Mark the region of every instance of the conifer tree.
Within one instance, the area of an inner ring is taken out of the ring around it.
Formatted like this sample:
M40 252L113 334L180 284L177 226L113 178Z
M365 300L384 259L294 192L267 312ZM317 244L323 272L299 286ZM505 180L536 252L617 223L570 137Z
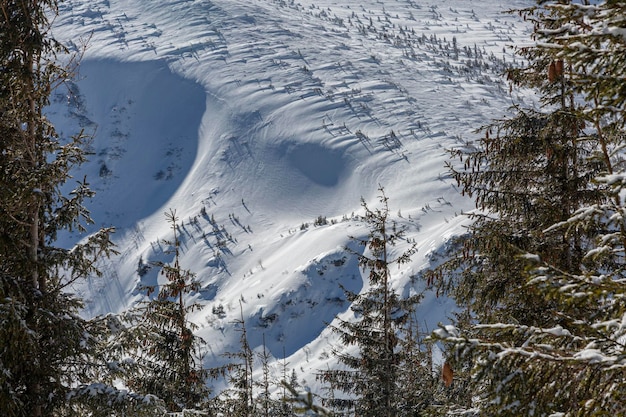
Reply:
M278 387L281 394L277 401L274 411L274 415L278 417L291 417L297 415L288 395L289 389L288 391L287 384L293 389L297 389L299 385L295 368L288 377L289 366L288 368L289 363L285 360L285 350L283 347L283 358L281 366L282 373L280 382Z
M416 250L415 243L398 257L392 258L391 248L403 238L404 230L400 228L390 219L388 200L381 186L380 202L383 207L371 210L363 200L362 205L365 210L364 222L371 228L367 239L353 239L366 249L363 253L355 253L359 260L359 264L368 275L366 290L359 294L346 291L347 298L352 304L352 309L358 316L356 321L341 320L332 330L338 334L343 346L335 350L335 354L345 369L333 369L320 372L319 378L347 396L340 398L335 397L326 405L341 412L353 410L355 415L364 416L402 416L402 388L397 384L401 369L405 366L406 358L401 348L398 332L407 321L411 310L420 298L416 296L402 300L392 287L390 268L393 264L399 265L408 262ZM356 346L357 352L351 353L349 346Z
M581 129L582 123L576 109L560 108L543 114L531 109L518 109L516 117L497 121L483 130L484 136L476 148L453 151L455 157L460 157L464 165L464 170L451 169L463 192L474 198L479 212L469 214L474 221L462 243L462 250L454 261L448 264L452 279L444 283L452 288L458 303L469 306L481 315L481 319L494 321L514 319L529 324L546 325L554 318L545 312L554 306L537 298L521 285L525 282L524 263L512 262L516 256L526 252L541 254L561 268L576 268L584 254L586 238L584 229L568 233L547 229L555 223L564 221L581 207L603 201L605 197L601 186L590 182L604 167L593 153L594 141L588 141Z
M407 416L426 415L443 402L446 396L450 395L449 390L445 390L442 385L440 379L441 372L437 370L437 366L434 362L432 346L425 341L425 332L420 329L417 320L416 313L412 311L406 322L399 330L398 335L399 340L398 348L401 353L402 362L398 368L396 383L398 387L398 416Z
M254 390L255 382L253 378L254 355L248 341L246 325L243 315L243 309L240 303L241 314L241 318L235 322L240 333L240 351L225 355L230 359L235 361L227 366L229 373L229 379L232 389L226 392L222 393L222 398L220 402L220 409L228 415L235 417L249 417L255 415L256 407L254 399Z
M259 391L255 398L256 408L255 416L264 417L290 417L295 415L291 406L286 400L286 388L284 385L276 386L271 374L270 361L272 357L271 353L267 349L265 343L265 335L263 335L263 349L259 352L256 355L260 362L262 373L260 380L254 382ZM275 388L281 388L283 392L282 397L277 399L272 393ZM282 379L286 381L285 369L283 364L283 375Z
M178 219L174 210L164 213L173 233L173 240L164 240L164 244L172 248L174 259L172 264L157 262L156 266L161 268L161 275L165 276L166 282L158 286L145 286L148 297L156 292L156 297L144 302L133 311L126 314L125 321L130 325L120 338L119 349L130 355L136 365L129 368L129 372L125 379L126 386L138 392L155 395L165 402L169 412L193 411L207 411L209 407L209 397L210 391L207 385L208 379L219 374L219 370L203 368L201 347L205 342L193 333L197 326L189 320L189 314L202 308L198 303L188 303L186 297L199 289L199 283L192 272L181 267L180 262L180 243Z
M268 417L276 415L273 410L274 406L270 390L271 383L270 378L270 374L269 361L271 357L270 353L267 350L265 342L265 333L263 336L263 350L257 354L257 355L261 362L262 370L262 378L256 384L260 390L260 392L255 400L258 405L259 415L264 417Z
M312 393L308 392L304 393L297 390L294 384L289 382L283 381L283 385L289 393L289 397L286 397L286 401L293 406L294 415L299 416L301 415L308 416L336 417L336 414L317 404Z
M623 86L625 39L619 34L626 20L623 3L609 1L590 4L567 1L541 3L520 13L534 22L536 44L519 51L531 65L511 72L510 77L515 83L536 88L545 102L545 116L563 118L560 128L532 134L508 136L505 143L482 141L496 148L484 159L490 173L497 170L501 150L514 145L518 136L525 139L520 145L542 135L550 139L545 146L545 173L527 186L529 191L559 191L536 216L539 222L517 230L509 238L494 240L485 224L496 224L501 219L517 219L527 206L515 202L516 211L507 210L483 191L492 185L484 175L464 190L473 193L497 219L479 222L472 226L472 232L485 232L478 251L471 238L464 254L509 276L514 271L512 279L494 293L491 305L480 301L489 280L477 263L459 279L459 288L471 288L464 301L473 307L479 322L468 329L442 328L436 334L454 345L453 355L460 360L470 358L475 365L474 375L482 391L481 412L487 415L515 416L524 415L582 416L623 414L623 319L625 310L623 285L625 228L623 203L624 165L619 149L623 146L625 92ZM551 159L566 150L573 156L558 156L562 174L554 177L563 187L538 188L538 184L549 184ZM489 252L493 246L510 248L506 254ZM510 299L525 307L509 309ZM519 167L531 166L538 160L536 156ZM512 194L516 189L508 186L502 190ZM462 173L461 179L469 177L476 174ZM520 292L512 299L511 290Z
M61 189L71 178L70 171L85 160L82 134L69 138L59 138L44 114L52 90L71 75L70 71L56 63L57 55L66 53L65 48L50 37L50 18L57 13L57 2L53 0L1 0L0 8L0 199L0 414L4 416L31 416L72 415L88 410L127 406L119 390L99 379L109 365L102 356L97 356L102 344L98 334L101 329L99 320L86 320L77 315L82 306L81 300L66 291L71 284L84 277L98 274L95 264L98 258L111 252L110 229L101 230L70 250L55 247L58 232L65 230L84 230L84 224L92 221L83 201L93 195L86 180L77 182L74 190L65 196Z

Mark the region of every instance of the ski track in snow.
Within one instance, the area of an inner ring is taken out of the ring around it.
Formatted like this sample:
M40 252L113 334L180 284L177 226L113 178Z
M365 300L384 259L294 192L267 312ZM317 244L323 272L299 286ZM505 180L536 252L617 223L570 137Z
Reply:
M349 235L365 236L367 231L352 215L361 212L360 197L377 208L378 185L384 186L392 211L420 248L412 263L392 271L396 290L406 295L422 291L422 284L410 278L431 263L431 257L450 237L461 232L466 221L459 213L472 209L472 202L458 195L445 172L446 149L476 138L473 131L493 118L505 116L510 105L530 100L514 91L512 97L500 75L504 63L514 59L508 46L527 42L530 28L505 9L526 6L530 1L344 1L222 0L65 0L55 23L54 35L77 51L88 44L76 81L54 96L49 115L64 136L82 129L94 135L91 160L76 172L77 179L86 174L98 194L89 206L97 226L117 226L119 256L100 265L105 274L76 289L87 301L86 315L121 311L142 298L137 285L159 283L157 271L149 268L139 277L138 263L172 259L163 240L172 235L162 213L170 207L178 211L183 248L182 265L198 274L204 288L193 297L207 306L193 318L201 326L200 335L209 342L207 366L223 363L222 352L238 350L238 334L233 323L243 309L252 348L260 348L264 336L272 356L285 359L315 389L314 372L327 366L333 340L326 326L338 313L345 319L352 315L338 284L357 291L365 286L356 262L344 249ZM453 310L453 303L427 292L419 311L425 327L431 330ZM60 239L68 246L82 237L68 234ZM317 216L326 216L328 225L312 225Z

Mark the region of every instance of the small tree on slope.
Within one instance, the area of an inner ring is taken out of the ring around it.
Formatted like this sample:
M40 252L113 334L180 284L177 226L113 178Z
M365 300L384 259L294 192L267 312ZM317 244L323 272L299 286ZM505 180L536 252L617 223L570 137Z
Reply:
M254 353L249 345L246 324L243 314L243 308L240 301L240 319L233 322L237 327L236 331L240 332L240 348L239 352L229 353L225 356L234 362L228 365L228 379L231 385L231 389L224 392L218 402L220 410L230 416L237 417L250 417L256 415L256 404L254 398L254 392L255 382L253 377Z
M403 386L399 382L417 381L418 375L408 378L403 377L403 371L416 371L415 350L410 353L402 349L408 344L401 339L402 335L410 334L401 331L407 322L415 304L419 301L419 295L402 300L392 287L390 271L391 266L407 263L416 251L416 244L412 245L397 258L391 258L391 248L403 239L403 231L389 217L388 199L380 187L380 202L383 208L371 209L362 201L365 212L364 221L371 227L367 239L353 239L366 249L363 253L355 253L359 260L359 264L367 274L367 289L359 294L346 291L347 296L358 319L354 321L339 320L339 325L332 327L344 344L335 350L335 354L345 369L333 369L320 372L319 379L331 385L333 389L346 394L343 398L334 397L324 405L347 414L351 409L357 416L394 416L413 415L414 411L408 404L405 392L412 391L416 397L410 403L427 405L428 401L417 397L430 395L420 382L412 386ZM427 379L432 376L432 371L426 366L419 368ZM343 347L356 346L358 353L351 353Z
M197 326L189 321L189 314L202 307L195 303L188 304L185 297L199 289L199 283L192 272L181 268L179 259L180 251L180 243L177 219L175 211L166 212L166 217L173 231L173 240L163 242L171 247L174 255L173 264L157 263L167 281L160 285L156 297L143 303L136 309L126 314L125 319L131 326L123 333L117 347L135 360L125 380L127 386L141 393L152 394L163 400L169 412L180 412L184 410L208 411L210 391L206 381L220 371L207 369L202 366L201 346L204 342L192 332ZM156 286L144 287L149 297L156 290Z

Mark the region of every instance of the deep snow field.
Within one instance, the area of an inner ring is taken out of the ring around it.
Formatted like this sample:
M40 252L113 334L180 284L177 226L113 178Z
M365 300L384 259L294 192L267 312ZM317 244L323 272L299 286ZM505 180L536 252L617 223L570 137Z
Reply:
M410 264L392 270L395 289L405 295L422 292L425 285L415 278L452 235L462 233L466 219L460 213L473 209L472 201L459 195L446 172L447 149L476 138L475 130L493 118L506 116L509 106L530 100L509 87L501 75L504 65L514 62L511 46L529 42L530 26L505 10L531 5L531 1L417 0L313 0L64 0L54 25L54 35L77 51L86 47L76 80L55 92L49 115L62 135L71 135L82 129L93 135L91 159L74 176L87 178L98 195L88 204L97 226L115 226L119 256L102 262L103 278L93 278L76 290L87 300L86 315L120 312L145 298L137 286L163 280L155 267L140 276L138 267L156 260L172 260L163 241L173 235L162 213L175 208L181 222L183 268L192 270L204 284L194 299L207 306L192 317L207 344L206 366L226 362L223 353L237 351L239 334L234 323L243 314L252 348L262 349L263 335L269 352L278 360L271 366L279 379L283 361L315 390L315 371L326 368L334 341L326 326L335 316L354 317L338 285L357 291L364 287L362 272L344 247L350 244L349 235L363 237L368 231L354 216L361 213L361 196L373 208L378 207L379 184L385 189L394 219L407 228L407 237L417 242L419 250ZM426 332L448 318L453 303L427 291L418 313ZM70 246L83 236L63 235L61 244ZM320 215L328 223L313 225ZM409 245L405 243L394 249L399 253Z

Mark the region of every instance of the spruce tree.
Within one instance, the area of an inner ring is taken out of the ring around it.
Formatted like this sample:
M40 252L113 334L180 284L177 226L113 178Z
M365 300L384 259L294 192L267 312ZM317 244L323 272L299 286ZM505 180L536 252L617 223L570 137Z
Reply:
M218 374L220 370L203 368L202 359L202 348L204 341L193 333L197 326L189 320L189 314L202 308L198 303L188 303L186 297L199 290L199 284L194 273L181 267L180 262L180 241L178 219L174 210L164 213L173 233L173 240L164 240L164 244L171 248L174 258L171 264L160 262L154 263L165 277L165 282L157 286L148 286L144 287L148 297L155 293L157 295L149 300L142 302L138 307L124 315L124 323L127 327L119 336L117 348L133 359L125 377L125 384L136 392L154 395L164 401L169 412L196 411L208 412L210 391L207 384L209 378Z
M396 383L398 387L398 411L397 416L408 416L425 415L427 411L437 406L440 401L439 395L443 391L440 382L439 374L433 361L432 346L425 342L425 332L421 330L414 310L409 314L408 318L398 333L399 342L398 349L401 354L402 361L398 369Z
M259 381L255 381L255 385L259 392L255 398L256 408L255 416L266 417L290 417L295 416L293 409L287 400L286 392L287 390L284 385L276 386L271 374L271 370L270 361L272 357L271 353L267 349L265 343L265 335L263 335L263 349L259 352L256 355L260 362L262 375ZM275 387L282 390L282 396L277 399L273 393ZM286 380L285 369L286 364L283 364L283 372L282 381Z
M92 221L83 201L93 195L86 181L79 181L72 192L65 194L61 190L71 178L70 170L85 160L84 136L79 134L72 138L59 138L44 114L51 91L71 74L69 70L57 64L57 56L68 52L50 36L50 19L57 13L57 2L53 0L2 0L0 5L0 169L0 413L4 416L40 416L80 414L86 410L121 408L129 406L122 398L121 392L106 382L108 362L99 353L102 345L100 320L84 320L78 313L82 307L81 300L68 292L68 288L79 279L100 273L95 267L98 258L111 252L110 229L101 230L70 250L55 246L58 232L65 230L84 230L84 224Z
M474 170L457 174L466 192L472 193L491 216L472 225L470 236L464 239L464 251L450 269L470 264L455 284L459 299L472 308L477 322L466 329L442 328L436 334L453 345L452 355L461 361L469 359L474 363L474 374L480 393L482 414L505 416L538 415L581 416L623 414L623 319L625 311L623 281L625 230L623 196L623 158L620 153L624 137L624 105L626 93L623 88L625 41L619 33L625 22L623 2L601 2L592 5L567 1L555 2L540 1L538 6L520 12L535 25L534 37L537 43L519 51L530 62L527 67L511 71L510 77L515 83L537 89L544 102L543 118L564 120L557 127L533 132L530 128L497 141L482 140L485 158L468 167ZM532 159L517 161L520 172L543 160L546 170L535 179L527 178L526 190L546 195L546 208L533 213L538 222L519 222L520 215L536 200L514 202L512 211L491 196L495 185L504 187L497 191L514 194L517 189L498 176L499 161L509 156L501 151L514 146L518 137L520 146L543 136L550 140L540 148L546 155L542 158L532 149L526 150ZM513 229L514 233L501 233L497 223L511 219L527 227ZM485 302L484 294L490 290L489 283L506 278L500 288ZM549 166L556 154L559 170L553 171ZM541 188L555 179L555 187ZM488 176L475 171L493 173Z
M243 308L240 301L241 318L234 322L240 335L240 350L237 352L225 354L233 362L226 366L229 370L228 377L232 389L223 392L219 402L220 410L230 416L237 417L250 417L256 415L256 404L254 398L254 392L255 382L253 378L254 354L250 346L248 341L246 324L243 315Z
M393 290L390 269L392 265L398 265L408 262L416 250L415 243L395 259L390 249L403 239L404 230L390 219L388 200L382 187L379 187L381 208L370 209L363 200L362 205L365 210L364 221L370 228L369 235L364 239L352 238L365 249L363 253L355 252L361 267L367 274L367 289L359 294L346 290L346 296L358 318L354 321L340 320L338 325L331 328L338 334L342 345L333 352L345 369L333 369L320 372L319 379L346 395L341 398L335 397L325 405L339 413L348 413L352 410L356 416L402 416L404 403L401 386L397 382L408 357L401 349L399 331L408 320L410 312L419 299L419 295L404 300ZM354 354L348 349L354 345L358 350Z

